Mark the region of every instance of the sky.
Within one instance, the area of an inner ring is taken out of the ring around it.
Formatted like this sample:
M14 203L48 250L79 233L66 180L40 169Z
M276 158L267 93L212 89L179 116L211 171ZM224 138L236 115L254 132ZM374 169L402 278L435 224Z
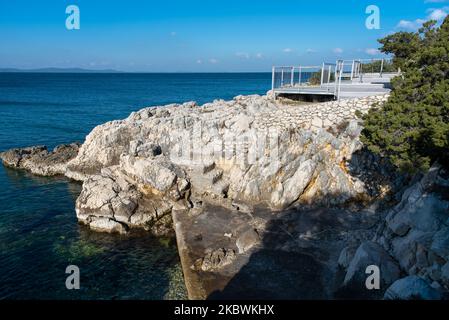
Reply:
M257 0L190 0L186 1L174 0L144 1L124 0L42 0L38 1L0 0L0 68L22 68L26 69L46 67L100 69L113 69L122 71L143 72L271 72L271 65L316 65L325 62L334 62L338 58L378 58L383 56L378 52L378 39L397 31L414 31L426 20L433 18L441 21L449 11L449 0L333 0ZM70 30L66 29L66 7L74 4L80 9L80 30ZM364 25L368 15L365 9L370 5L376 5L380 11L380 29L369 29Z

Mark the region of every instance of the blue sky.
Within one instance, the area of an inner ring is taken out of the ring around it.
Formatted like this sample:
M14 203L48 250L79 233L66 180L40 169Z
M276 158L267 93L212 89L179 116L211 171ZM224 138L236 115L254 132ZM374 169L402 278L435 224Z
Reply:
M417 29L422 22L430 17L443 18L449 10L449 0L409 0L405 1L379 0L343 0L339 1L281 0L259 1L241 0L193 0L185 1L171 0L159 1L49 0L33 1L13 0L0 0L0 67L34 68L45 67L79 67L93 69L114 69L126 71L165 72L203 72L270 71L272 65L309 64L318 64L324 61L333 61L337 58L367 58L380 56L374 49L378 48L377 39L395 31ZM368 5L376 5L380 8L381 29L371 31L365 27L366 14L365 10ZM80 30L66 30L66 7L72 4L79 6L81 26Z

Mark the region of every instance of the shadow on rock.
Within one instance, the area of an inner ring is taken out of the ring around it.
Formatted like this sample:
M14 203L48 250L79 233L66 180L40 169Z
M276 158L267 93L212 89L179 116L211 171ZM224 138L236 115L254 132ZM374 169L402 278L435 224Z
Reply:
M212 300L217 299L318 299L323 298L324 285L321 281L321 275L325 267L311 256L306 254L279 251L262 249L251 255L249 262L237 273L223 290L214 292L207 298Z
M398 201L400 199L391 199L392 196L409 184L411 177L405 174L400 174L387 158L383 158L371 152L365 146L361 150L355 151L347 164L348 171L350 175L362 181L366 188L367 193L371 198L376 199L394 200Z
M207 298L212 300L219 299L290 299L294 300L327 299L332 299L336 288L337 262L339 253L346 242L346 230L352 226L361 227L360 217L343 210L322 208L306 210L291 210L279 213L267 223L265 230L260 232L261 242L245 254L249 255L248 260L222 289L213 291Z

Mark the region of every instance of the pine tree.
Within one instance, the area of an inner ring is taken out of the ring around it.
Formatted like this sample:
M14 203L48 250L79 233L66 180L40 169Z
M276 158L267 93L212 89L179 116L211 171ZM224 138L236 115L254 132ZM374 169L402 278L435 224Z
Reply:
M393 89L389 99L382 107L374 108L365 116L365 128L362 135L362 140L370 151L389 158L391 162L401 170L408 172L425 171L435 160L447 166L449 162L449 17L446 17L441 26L436 28L436 21L428 21L417 33L405 32L399 32L379 40L382 45L381 51L393 55L393 63L402 70L402 75L393 79L392 83Z

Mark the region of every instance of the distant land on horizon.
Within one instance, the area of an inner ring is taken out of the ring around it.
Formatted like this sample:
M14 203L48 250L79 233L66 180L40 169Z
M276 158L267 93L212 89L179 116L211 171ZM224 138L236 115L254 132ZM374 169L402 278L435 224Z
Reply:
M0 73L9 73L7 72L14 73L123 73L125 72L111 69L105 69L97 70L78 68L65 68L50 67L46 68L29 69L9 68L0 68Z

